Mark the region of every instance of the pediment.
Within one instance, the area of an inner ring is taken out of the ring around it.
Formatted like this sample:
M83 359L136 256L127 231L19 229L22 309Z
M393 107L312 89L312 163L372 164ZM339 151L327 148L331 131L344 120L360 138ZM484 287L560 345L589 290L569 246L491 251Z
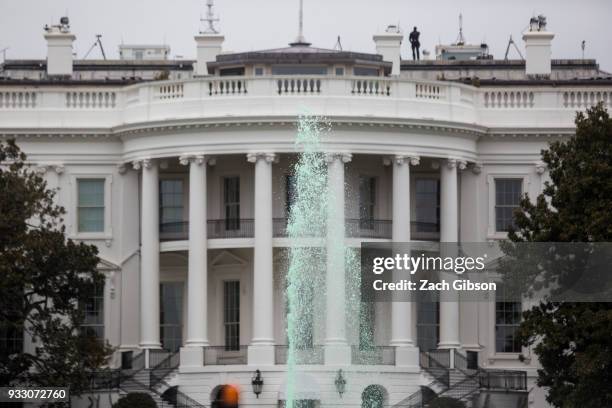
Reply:
M247 261L240 257L229 251L222 251L212 260L211 265L214 267L243 266L247 265Z

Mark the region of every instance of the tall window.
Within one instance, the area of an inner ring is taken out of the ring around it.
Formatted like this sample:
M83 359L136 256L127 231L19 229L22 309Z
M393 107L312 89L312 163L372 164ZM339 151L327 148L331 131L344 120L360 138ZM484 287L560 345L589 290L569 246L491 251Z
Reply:
M85 314L84 320L81 327L85 332L86 335L98 338L103 341L104 337L104 284L96 284L92 295L86 300L82 306Z
M78 223L78 232L104 232L104 226L105 222L104 217L105 209L104 205L105 199L105 179L80 179L77 181L78 199L77 209Z
M440 185L439 180L429 178L415 179L415 200L416 212L415 216L417 232L438 232L440 220Z
M173 352L179 350L182 345L182 322L183 300L183 283L179 282L165 282L160 285L160 332L162 347L166 350Z
M285 188L286 196L285 204L286 202L286 213L288 217L292 207L296 199L296 177L293 175L287 175L285 180L286 182Z
M440 311L439 294L436 292L424 292L423 294L419 293L418 295L417 312L417 346L423 351L427 351L438 348L439 336Z
M521 346L517 338L517 333L521 318L521 303L516 301L508 301L504 295L503 289L496 291L495 322L495 342L496 352L505 353L521 353Z
M360 228L365 229L374 229L374 223L376 199L376 178L369 176L360 176L360 188L359 192L360 214Z
M160 180L160 216L161 232L182 232L183 214L183 180L166 179L168 180Z
M7 310L4 310L4 314L7 319L0 320L0 358L4 359L13 354L20 353L23 351L23 334L24 332L20 317L20 310L22 305L11 303L13 304L7 305Z
M523 179L495 179L495 215L496 231L503 232L508 231L509 227L514 225L513 213L515 209L519 207L519 204L522 193L522 189Z
M224 195L225 217L225 224L226 230L240 230L240 177L224 177Z
M240 281L224 281L224 319L225 341L225 350L239 350L240 346Z

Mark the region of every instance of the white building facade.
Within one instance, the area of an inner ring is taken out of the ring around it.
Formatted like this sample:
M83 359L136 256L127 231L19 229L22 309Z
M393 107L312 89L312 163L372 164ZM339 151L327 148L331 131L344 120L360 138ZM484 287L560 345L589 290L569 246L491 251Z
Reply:
M599 102L612 107L612 79L591 60L550 60L551 33L535 28L524 35L533 63L521 61L397 61L403 36L395 30L374 37L382 55L319 49L300 41L287 48L247 53L221 54L222 36L215 33L197 35L198 60L72 61L70 49L74 36L66 26L47 32L50 52L46 61L5 61L0 72L0 138L15 138L33 166L45 176L50 188L58 189L57 202L67 209L67 237L97 245L106 282L93 303L87 326L118 349L111 364L147 373L165 359L168 370L145 389L158 397L172 386L201 405L215 404L222 386L235 386L242 406L278 406L284 399L287 342L284 290L288 241L286 228L291 196L291 166L296 160L295 140L297 116L305 110L329 120L333 129L322 142L330 165L330 183L344 195L345 244L356 248L364 241L398 241L485 242L503 239L521 193L536 198L548 176L539 154L549 142L573 135L575 113ZM378 303L373 308L375 359L364 359L358 345L328 332L313 336L312 363L301 368L304 398L313 406L361 406L365 388L375 386L384 396L384 406L411 406L407 400L424 385L443 393L422 357L431 351L450 372L449 389L468 351L477 353L479 366L504 378L505 385L472 384L473 393L464 399L474 406L545 406L545 391L535 386L537 360L513 340L521 306L492 300L487 303ZM508 385L503 369L527 373L519 386ZM260 394L255 395L252 380L255 370L260 370L264 383ZM345 392L340 394L336 380L341 368L345 381ZM313 238L312 245L325 248L325 237ZM338 327L347 327L342 314L336 315Z

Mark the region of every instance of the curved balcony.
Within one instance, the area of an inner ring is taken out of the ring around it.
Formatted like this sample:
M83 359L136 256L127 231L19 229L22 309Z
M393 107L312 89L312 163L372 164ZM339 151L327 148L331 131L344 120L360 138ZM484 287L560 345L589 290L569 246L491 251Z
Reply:
M207 221L207 239L254 238L254 219L217 219ZM346 238L379 239L392 239L392 221L372 219L368 220L354 219L345 219ZM160 241L183 241L189 239L189 220L179 222L160 223ZM413 240L432 241L439 241L439 224L413 221L411 225L411 236ZM273 237L278 238L284 238L288 236L287 232L288 218L273 218Z
M174 81L155 81L121 87L106 87L102 90L73 84L68 88L6 85L0 88L0 120L3 128L31 130L55 128L70 129L94 129L111 133L146 127L152 124L199 120L236 120L244 118L260 121L266 118L281 118L294 117L307 105L314 114L330 117L371 119L376 118L395 120L412 119L444 122L446 127L452 123L468 126L532 128L573 128L575 112L601 102L612 108L612 90L610 86L536 88L527 86L477 87L446 81L428 81L399 78L367 77L297 76L274 76L246 77L213 77Z

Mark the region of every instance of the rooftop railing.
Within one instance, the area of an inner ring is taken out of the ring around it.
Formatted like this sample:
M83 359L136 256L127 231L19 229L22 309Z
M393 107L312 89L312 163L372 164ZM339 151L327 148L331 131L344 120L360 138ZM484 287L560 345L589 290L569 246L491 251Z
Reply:
M504 86L477 87L448 81L433 81L378 77L290 76L246 76L241 77L215 77L170 81L154 81L126 86L107 86L103 88L73 84L69 88L26 85L0 84L0 123L6 128L103 128L110 129L124 125L138 125L144 122L200 118L215 118L290 115L305 102L302 98L344 98L341 103L315 105L325 115L347 117L423 118L503 127L512 120L515 126L573 126L574 112L601 102L612 109L612 86L595 84L569 87L558 84L554 87ZM254 103L253 98L279 98L283 103ZM544 111L548 113L558 112L559 116L544 115L551 123L540 120ZM532 115L515 116L516 111L533 111ZM36 121L32 121L32 111L37 111ZM378 101L372 106L373 98Z
M249 238L254 238L254 219L218 219L207 221L208 227L207 231L208 239ZM392 239L392 220L362 219L346 219L346 238L381 239ZM189 239L189 221L160 223L160 241L180 241ZM411 240L434 241L439 240L439 224L413 221L411 225ZM287 230L288 218L273 218L273 236L279 238L288 236ZM321 236L312 236L317 239Z

